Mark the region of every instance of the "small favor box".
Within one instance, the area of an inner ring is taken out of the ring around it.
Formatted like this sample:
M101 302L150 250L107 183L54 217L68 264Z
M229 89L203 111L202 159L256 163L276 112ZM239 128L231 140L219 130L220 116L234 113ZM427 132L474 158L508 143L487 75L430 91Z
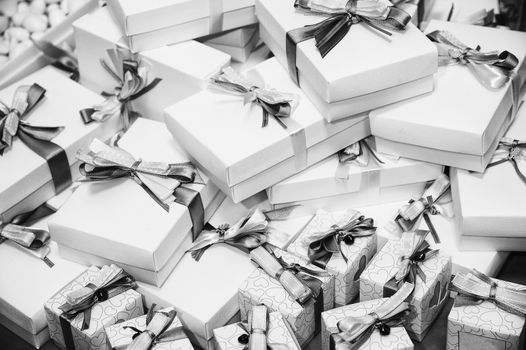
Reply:
M324 269L335 276L335 304L339 306L351 303L359 295L359 283L360 275L376 253L377 249L377 238L375 232L372 235L363 237L355 237L353 244L348 244L344 242L340 242L340 249L347 259L347 262L340 253L333 253L325 265ZM353 210L349 210L337 212L327 212L320 210L286 250L306 260L309 260L308 252L309 246L313 240L313 236L317 236L332 229L334 225L341 227L350 221L359 217L359 213ZM320 266L315 261L315 265Z
M143 188L130 178L126 178L82 184L55 216L49 224L51 236L60 246L61 254L69 259L86 264L101 264L114 263L120 265L137 279L160 286L168 277L170 273L192 243L194 236L191 212L185 205L172 201L167 213ZM140 118L128 129L119 142L119 147L128 152L136 159L150 162L183 163L189 161L161 122ZM193 191L201 199L205 223L209 219L224 197L205 175L197 182L180 185Z
M435 89L431 93L375 110L370 113L371 132L375 136L377 151L419 160L427 161L473 171L483 172L495 150L499 141L512 121L513 103L513 89L511 80L499 89L489 89L479 81L468 65L453 64L440 67L435 77ZM524 61L526 54L526 48L523 44L526 40L525 33L447 22L431 21L426 30L427 34L437 30L448 31L464 44L474 48L480 45L483 52L508 50L519 59L519 64L514 70L520 92L516 91L517 95L523 95L525 90L521 87L526 79L526 65Z
M138 56L148 69L147 75L149 80L161 78L161 82L151 90L138 98L129 102L133 110L138 112L144 117L157 120L162 120L162 112L164 108L203 89L208 78L217 73L230 62L230 56L217 50L195 41L189 41L175 45L172 45L142 52ZM117 85L116 81L104 68L101 63L101 59L112 65L107 51L120 47L128 48L122 39L122 34L118 26L111 17L108 7L104 7L82 18L74 23L74 31L77 44L77 54L79 62L80 80L83 85L98 93L105 91L111 93ZM85 103L84 108L91 107L89 103Z
M92 266L86 270L72 281L67 284L43 304L51 339L60 347L65 349L66 347L64 332L68 326L72 337L75 349L90 350L107 349L108 345L104 331L105 327L143 315L143 305L141 295L134 290L130 289L123 292L104 301L96 303L92 306L90 315L89 328L81 330L84 318L84 313L79 314L71 320L63 319L62 312L59 308L66 303L68 294L74 291L79 290L96 281L100 272L99 268Z
M111 11L133 52L137 52L156 48L216 33L257 23L254 13L254 0L226 0L222 1L208 0L191 0L173 1L167 0L148 2L133 0L112 0L107 2Z
M337 326L338 322L347 317L362 317L376 310L388 298L370 300L340 307L322 313L321 350L331 350L331 339L332 334L340 333ZM358 349L361 350L384 349L411 350L414 348L412 341L402 325L397 327L391 327L388 335L381 335L379 330L375 329L370 336Z
M247 73L247 80L255 80L256 75L265 82L256 84L277 90L280 92L299 95L299 104L288 118L282 118L284 123L289 123L286 129L270 116L267 126L262 127L262 106L243 103L243 96L233 95L220 91L203 91L173 105L165 110L166 124L173 135L214 182L237 203L298 172L337 151L349 143L366 137L369 133L368 119L364 116L350 119L334 124L329 123L313 108L308 99L290 79L284 68L277 62L274 57L258 65Z

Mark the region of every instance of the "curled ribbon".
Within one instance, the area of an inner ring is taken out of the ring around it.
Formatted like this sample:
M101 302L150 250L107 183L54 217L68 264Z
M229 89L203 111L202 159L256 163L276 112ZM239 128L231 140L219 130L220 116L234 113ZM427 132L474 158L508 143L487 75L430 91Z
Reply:
M522 173L517 162L519 160L526 160L526 141L522 140L512 139L505 136L499 143L499 145L492 159L492 162L486 167L488 168L507 162L511 162L512 165L520 179L526 184L526 175Z
M476 305L486 301L492 302L497 306L507 312L515 314L524 317L526 316L526 286L513 286L497 281L493 280L484 274L474 269L469 273L458 273L453 279L449 286L449 290L459 293L455 298L455 306Z
M466 65L479 81L484 86L491 89L498 89L504 86L510 78L512 72L519 62L517 57L508 51L500 51L481 52L478 45L474 50L460 41L450 32L437 30L427 35L430 40L434 42L438 50L439 65L461 64Z
M65 49L55 45L48 41L40 40L36 40L31 37L31 40L37 49L39 49L47 59L51 62L53 66L66 72L70 74L70 78L75 81L79 81L79 72L78 61L71 51Z
M119 83L112 93L104 92L102 94L106 99L100 104L81 110L80 114L83 121L86 124L96 121L103 122L111 118L120 116L123 120L125 130L130 126L130 120L138 116L138 113L131 110L130 102L138 98L147 93L160 83L162 79L156 78L149 82L148 79L148 67L139 59L137 54L133 54L122 47L107 51L114 68L113 70L108 63L101 59L101 64L108 73Z

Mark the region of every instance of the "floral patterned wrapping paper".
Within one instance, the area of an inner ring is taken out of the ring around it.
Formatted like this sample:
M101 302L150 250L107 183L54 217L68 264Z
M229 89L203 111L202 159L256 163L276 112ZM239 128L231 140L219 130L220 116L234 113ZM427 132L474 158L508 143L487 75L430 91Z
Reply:
M519 350L523 348L526 338L525 318L505 311L498 307L492 302L484 301L478 305L460 306L453 306L448 316L447 341L447 350L478 350L482 349L501 350ZM517 287L525 287L513 283L497 280L501 284Z
M303 348L314 336L315 326L315 309L313 300L309 301L303 306L293 299L277 280L271 277L259 267L251 273L244 283L240 286L238 295L241 317L242 320L247 320L248 312L253 305L265 304L269 308L269 312L276 311L280 312L289 323L294 331L297 339ZM334 305L334 276L330 275L326 277L318 277L322 282L323 304L322 311L332 309ZM321 271L322 270L313 265L307 264L304 260L286 252L275 249L276 256L281 257L288 263L298 263L311 269Z
M82 323L82 314L78 315L70 321L75 350L104 350L109 348L104 331L104 327L114 324L122 320L126 321L144 314L142 296L134 290L128 290L107 300L96 304L92 307L90 324L89 328L83 331L80 330ZM45 312L50 334L50 336L59 347L65 348L65 344L60 322L60 316L62 311L58 308L66 302L66 297L69 292L83 288L89 283L95 281L99 270L96 266L92 266L60 290L47 301L44 305Z
M388 299L386 297L381 299L371 300L341 307L332 310L326 311L322 313L322 319L321 342L322 350L330 350L330 338L332 334L338 333L337 323L346 317L361 317L366 315L375 310L378 306ZM360 350L380 350L384 349L411 350L414 348L413 344L406 330L402 327L392 327L389 335L384 336L380 334L379 330L375 329L368 340L358 349Z
M283 344L287 345L289 350L301 350L298 346L294 339L294 335L289 332L282 315L278 312L272 312L267 316L269 317L267 335L267 343ZM216 344L216 350L244 350L246 345L238 342L238 337L246 333L244 329L240 327L238 323L228 325L214 330L214 337Z
M326 266L326 270L335 276L335 303L337 306L348 305L359 293L359 279L361 274L376 253L377 249L377 236L375 234L371 236L356 238L353 245L349 245L342 242L341 247L342 251L348 259L347 263L340 254L333 254ZM288 248L287 251L308 260L308 246L312 239L308 239L311 235L326 231L334 224L341 225L346 223L357 212L353 210L341 211L332 213L319 210L316 215Z
M421 341L424 337L435 319L446 302L449 295L448 286L450 279L452 266L451 257L439 252L438 254L427 259L419 265L426 276L426 283L417 276L415 287L412 295L408 300L411 306L411 312L405 326L411 338ZM398 271L400 264L399 253L401 244L401 240L389 240L373 259L361 275L360 284L360 301L364 301L378 299L383 297L383 287Z

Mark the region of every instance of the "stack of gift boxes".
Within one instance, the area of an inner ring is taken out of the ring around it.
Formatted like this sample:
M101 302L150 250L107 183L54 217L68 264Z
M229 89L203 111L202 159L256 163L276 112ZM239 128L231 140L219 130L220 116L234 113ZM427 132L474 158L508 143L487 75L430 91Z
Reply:
M526 34L503 29L494 2L397 1L393 4L375 0L164 0L160 1L108 0L107 4L73 23L78 74L67 74L49 65L0 90L0 279L0 323L38 349L50 338L65 350L117 349L305 349L410 349L423 340L451 295L455 303L448 316L447 349L482 349L484 343L505 350L521 349L525 331L526 287L493 278L511 251L526 251L526 140L526 108L520 106L526 90ZM69 54L47 42L43 52L58 64Z

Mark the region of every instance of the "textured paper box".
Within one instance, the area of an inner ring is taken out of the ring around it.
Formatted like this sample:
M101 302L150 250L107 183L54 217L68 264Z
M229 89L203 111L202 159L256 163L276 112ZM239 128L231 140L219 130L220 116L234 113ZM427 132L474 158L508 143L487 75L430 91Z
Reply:
M90 324L89 328L83 331L80 330L83 320L83 314L78 315L70 321L73 340L77 350L103 350L108 348L104 331L104 327L114 324L119 320L128 320L139 316L143 314L143 305L141 295L134 290L128 290L105 301L96 304L92 307ZM51 337L57 345L63 348L65 347L64 338L60 322L60 316L62 312L59 307L65 303L67 294L71 292L82 288L96 279L99 269L96 267L90 267L72 281L63 287L44 304L45 313Z
M417 277L414 291L408 301L412 306L411 312L406 323L406 328L411 337L421 341L447 300L449 293L447 288L451 274L451 258L440 251L439 254L428 258L419 265L426 276L426 283ZM400 264L399 254L397 252L401 248L399 240L389 240L372 260L363 272L360 279L360 301L379 299L383 297L383 287L398 271Z
M376 310L387 298L379 299L362 302L340 307L332 310L322 312L321 350L330 350L330 338L331 334L339 333L337 323L341 320L347 317L362 317ZM389 334L385 336L381 335L378 329L375 329L369 338L357 349L361 350L388 349L412 350L414 347L412 342L403 326L391 327Z
M36 83L46 89L45 97L24 120L35 126L65 126L64 130L51 141L65 149L70 168L75 167L75 155L78 150L86 146L92 138L107 140L122 127L121 121L117 119L111 120L105 123L93 123L89 125L85 125L80 118L79 111L87 105L101 102L101 97L61 74L53 67L46 67L5 88L0 91L0 101L4 102L7 106L11 106L14 93L19 86ZM1 220L8 220L14 215L27 210L31 210L54 196L55 192L48 166L45 160L30 149L16 136L12 145L0 158L0 168L4 169L0 174L0 212ZM17 210L9 210L18 203ZM78 172L73 170L73 176L78 177ZM25 200L26 204L18 204Z
M242 97L213 91L203 91L166 109L165 114L167 126L175 137L222 190L236 202L243 200L297 172L290 133L271 118L267 127L261 128L262 107L249 104L244 106ZM352 142L368 136L367 118L363 116L332 124L326 122L289 78L285 71L274 58L257 65L252 72L263 78L267 86L284 92L298 94L300 98L299 105L290 117L304 129L307 149L307 165L312 164L337 151Z
M462 65L449 65L440 68L435 78L435 90L431 93L370 112L370 118L372 134L376 136L376 145L379 152L394 154L401 156L480 172L484 170L500 139L504 133L510 122L512 102L512 90L510 81L501 89L491 90L483 86L468 68ZM503 31L497 29L446 22L432 21L427 28L427 33L437 30L447 30L464 43L473 47L480 44L483 51L500 50L508 50L516 55L520 60L519 65L515 70L524 78L526 74L526 65L523 60L526 55L526 48L523 44L526 40L526 33Z

